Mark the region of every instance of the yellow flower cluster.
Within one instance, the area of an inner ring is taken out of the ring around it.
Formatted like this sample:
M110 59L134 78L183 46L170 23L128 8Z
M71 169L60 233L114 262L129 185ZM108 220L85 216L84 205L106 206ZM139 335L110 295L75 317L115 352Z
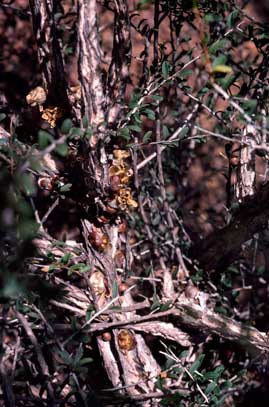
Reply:
M41 86L37 86L37 87L30 91L28 95L26 97L27 104L28 104L32 107L38 106L39 110L42 114L41 116L43 120L47 121L52 129L56 126L56 121L60 118L61 118L64 112L62 108L58 107L48 106L48 107L44 109L43 105L46 101L47 96L46 92Z
M48 122L51 128L54 128L56 125L56 121L63 116L63 109L59 107L48 107L48 108L40 110L42 113L42 119L43 119Z
M116 194L116 200L118 205L121 210L127 211L131 207L136 208L138 205L136 201L133 198L131 194L131 188L127 187L128 182L129 183L130 179L133 174L131 169L127 167L125 160L130 156L129 152L124 150L116 149L113 152L113 165L109 169L109 175L110 179L113 184L114 190Z

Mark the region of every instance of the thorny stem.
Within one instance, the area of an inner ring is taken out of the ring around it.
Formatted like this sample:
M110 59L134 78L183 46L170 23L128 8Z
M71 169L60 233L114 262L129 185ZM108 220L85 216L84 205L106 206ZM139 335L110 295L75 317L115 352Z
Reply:
M176 230L171 214L169 205L167 199L164 175L162 163L161 148L160 144L156 144L158 145L156 147L157 161L158 171L160 183L160 189L163 202L164 209L166 216L169 228L172 235L173 242L175 247L176 254L178 259L179 265L182 269L184 271L185 277L189 277L189 273L184 262L181 251L179 247L177 247L177 241ZM161 134L160 111L160 107L158 102L158 104L156 112L157 116L156 125L156 142L159 143L161 141Z

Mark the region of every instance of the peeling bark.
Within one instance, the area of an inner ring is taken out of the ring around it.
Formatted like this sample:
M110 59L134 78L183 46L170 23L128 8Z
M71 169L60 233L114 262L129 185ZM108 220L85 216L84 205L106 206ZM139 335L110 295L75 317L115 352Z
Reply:
M236 198L240 201L247 196L252 196L255 191L255 182L256 178L255 165L255 154L254 150L250 146L253 141L256 131L253 125L247 125L245 129L243 130L242 141L246 143L240 150L240 164L238 167L237 175L236 192Z
M100 66L101 60L100 38L99 37L97 19L97 5L96 0L78 0L78 13L79 17L78 22L78 51L79 59L78 63L79 73L82 91L82 114L88 119L90 124L98 128L105 120L105 116L106 102L103 87L102 75Z
M205 333L210 334L214 333L221 337L239 344L243 349L247 351L253 356L262 356L263 352L269 355L269 343L267 335L250 326L245 325L232 319L208 310L209 309L203 310L201 308L190 303L191 304L178 304L178 317L183 324L196 329L200 330Z

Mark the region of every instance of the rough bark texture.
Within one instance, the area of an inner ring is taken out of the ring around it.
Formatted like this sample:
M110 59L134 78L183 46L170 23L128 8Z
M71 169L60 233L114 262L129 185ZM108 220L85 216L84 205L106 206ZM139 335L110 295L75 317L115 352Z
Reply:
M177 316L184 325L197 329L208 334L214 333L228 340L235 342L248 352L253 356L260 356L264 353L268 354L269 350L269 345L268 336L264 333L262 333L255 328L237 322L231 318L226 317L213 312L207 309L203 310L193 304L180 304L178 307L178 312Z
M107 132L107 125L105 121L107 117L107 105L100 66L101 58L100 41L97 18L97 5L95 0L79 0L78 5L79 9L78 34L79 71L82 92L82 115L86 116L94 132L90 142L91 149L89 156L87 168L92 183L96 185L95 196L101 207L108 185L108 157L102 142ZM114 342L104 344L101 337L97 338L98 347L106 369L107 375L115 388L127 385L127 393L131 395L138 395L142 392L152 392L156 378L160 369L145 341L141 335L130 330L125 334L134 340L134 347L126 351L120 346L119 342L122 332L115 329L112 333ZM111 297L121 277L117 275L115 264L115 253L121 244L117 225L111 224L102 228L102 232L106 234L110 243L104 255L95 250L88 238L95 225L83 220L84 234L87 247L88 264L98 270L92 275L89 288L93 296L93 302L98 313L112 301L119 306L129 306L134 304L131 296L126 293L122 296L121 302L116 298ZM114 41L110 71L110 77L111 83L107 86L112 104L118 105L112 114L114 120L122 108L130 59L130 39L128 9L127 3L123 1L115 1L115 8ZM100 296L98 292L94 292L94 284L97 284L97 280L102 280L107 289L105 297ZM113 321L126 320L130 314L136 314L136 310L126 314L116 313L111 316ZM132 384L140 381L141 376L151 378L140 385ZM97 153L95 149L98 145L100 148Z
M255 152L250 146L253 141L256 132L254 126L248 124L243 131L242 142L246 143L240 150L240 164L238 167L236 189L236 197L239 202L245 197L253 195L255 191L255 181L256 177L255 166Z
M54 18L55 6L54 0L30 0L30 5L32 16L34 32L38 48L37 50L39 63L42 77L42 85L47 94L47 103L56 106L68 109L69 105L67 90L67 83L65 79L64 68L60 46L57 38L56 25Z
M124 99L127 83L129 79L129 68L131 61L131 47L130 24L128 5L128 1L124 0L115 0L114 21L114 31L113 48L111 64L110 64L108 76L108 87L110 100L109 119L109 123L114 124L119 114L123 112L122 107Z
M266 334L233 320L210 311L207 306L199 306L193 301L185 301L175 292L171 272L163 265L163 289L160 295L160 305L166 305L170 299L172 305L166 312L146 313L142 316L137 313L138 307L131 295L131 288L118 292L121 276L116 267L115 255L117 251L122 249L126 254L125 263L128 255L127 251L126 234L122 239L115 218L110 218L107 224L99 224L92 210L91 220L82 220L84 243L83 260L89 267L90 271L85 278L87 286L87 295L78 288L74 291L73 287L55 278L56 284L63 285L68 293L64 298L64 302L52 300L49 304L69 311L80 317L84 317L90 305L94 305L95 314L79 328L96 336L98 348L108 377L115 389L134 398L149 393L155 394L157 406L159 405L156 384L161 369L141 332L151 334L179 344L183 347L191 346L191 336L181 331L181 326L201 331L207 335L214 334L238 344L253 355L260 355L264 352L269 353L269 344ZM102 57L97 17L98 13L96 0L78 0L78 60L79 77L82 93L82 108L77 117L84 127L91 126L93 134L90 143L86 147L81 170L88 188L86 195L92 208L105 211L105 204L109 189L109 163L111 159L108 155L104 141L110 126L124 114L125 94L128 81L131 56L130 24L127 0L114 0L114 36L112 57L106 82L100 66ZM192 249L192 254L206 270L221 269L234 261L240 252L241 245L259 231L267 227L269 212L269 185L264 187L250 199L244 198L254 193L255 172L253 173L253 152L248 146L241 149L241 166L238 173L237 198L243 201L229 225L215 232ZM55 22L53 17L54 5L53 0L30 0L35 33L38 45L38 53L44 88L50 102L57 105L68 104L68 98L60 47L57 39ZM161 145L161 125L159 111L157 109L156 132L157 152L152 153L137 169L142 168L148 160L157 157L158 173L164 210L179 263L183 270L184 262L176 238L177 233L167 200L161 154L166 147ZM93 244L91 235L96 226L109 243L103 252ZM154 64L158 66L158 41L159 1L155 2ZM243 135L243 141L248 142L252 129L248 126ZM111 340L106 342L101 335L107 329L111 335ZM183 127L173 133L169 140L178 139ZM186 120L190 121L199 109L199 103ZM21 319L23 327L31 334L25 321ZM144 406L152 405L151 401L145 401ZM82 120L83 116L88 120L87 124ZM152 93L159 89L157 84ZM5 136L0 130L0 138ZM152 240L149 228L148 237ZM129 339L124 343L122 337ZM42 369L47 374L46 366ZM36 341L32 338L33 346ZM169 315L171 320L167 321Z
M90 124L97 127L103 123L105 119L106 102L103 90L102 74L100 65L101 59L100 39L99 36L97 22L97 4L95 0L78 0L78 49L79 59L78 64L80 79L82 90L82 114L88 119Z

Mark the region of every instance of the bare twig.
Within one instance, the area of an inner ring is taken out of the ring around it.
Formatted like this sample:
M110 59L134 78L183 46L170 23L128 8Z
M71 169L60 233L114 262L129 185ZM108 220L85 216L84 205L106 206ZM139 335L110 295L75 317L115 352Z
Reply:
M168 141L170 142L176 139L183 130L188 127L191 121L192 120L193 120L199 108L199 104L196 104L193 109L191 113L189 114L185 120L185 121L184 125L180 127L169 137ZM137 165L137 170L139 170L141 169L157 156L157 154L158 153L154 152L151 154L141 162ZM166 146L165 145L160 148L160 153L162 153L166 148Z
M49 208L42 218L41 221L42 226L47 220L50 215L57 206L58 206L59 202L59 198L57 198Z
M37 357L42 374L45 380L47 381L50 376L49 369L42 352L41 348L33 331L30 325L24 315L22 315L19 311L15 310L16 317L17 317L24 329L30 341L34 347ZM51 399L54 400L54 393L53 388L51 383L47 382L47 387L48 393Z
M168 82L174 80L179 74L185 70L192 64L198 60L200 59L201 55L199 55L186 63L184 66L174 73L161 81L161 82L157 84L153 81L149 86L144 92L144 93L137 103L137 104L128 114L128 116L124 123L119 123L118 128L122 127L122 128L126 127L128 123L135 113L139 110L141 106L144 102L146 98L154 94Z
M215 83L212 84L212 85L215 90L226 100L228 101L231 106L232 106L243 116L247 123L252 124L253 124L253 121L249 115L245 113L245 111L230 97L228 93L217 84Z
M183 271L185 276L188 277L189 273L184 262L180 248L177 245L177 241L176 230L171 214L169 205L167 199L165 185L164 175L162 163L161 151L161 147L158 143L156 148L157 160L158 172L160 183L160 189L163 202L163 205L167 220L170 231L172 235L173 242L175 246L176 255L178 260L179 264ZM156 132L156 142L161 142L161 128L159 115L160 113L159 108L159 104L157 109Z
M114 394L112 399L112 397L99 395L100 399L104 401L105 401L106 399L109 404L118 404L123 402L134 401L145 401L151 399L160 398L160 399L166 396L168 398L173 395L176 394L183 395L181 396L186 396L190 394L190 390L185 389L183 388L173 389L167 388L167 392L163 391L155 392L151 392L144 394L139 394L128 396L121 396L115 397L115 395ZM123 386L124 389L128 386Z

